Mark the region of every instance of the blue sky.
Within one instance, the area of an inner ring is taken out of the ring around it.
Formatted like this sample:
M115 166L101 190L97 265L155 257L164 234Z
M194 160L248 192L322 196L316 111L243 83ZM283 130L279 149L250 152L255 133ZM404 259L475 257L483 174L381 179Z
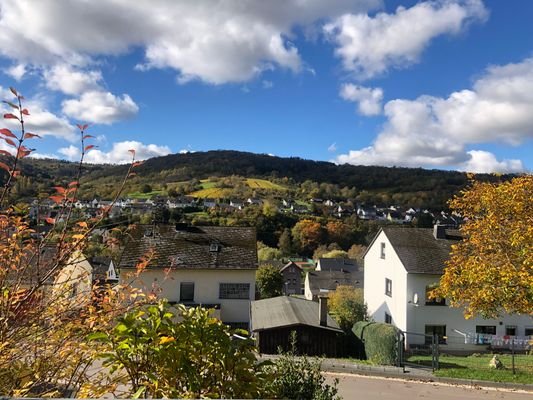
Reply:
M129 2L125 0L95 2L65 1L0 0L0 86L4 98L9 97L8 87L13 86L25 95L31 115L28 119L30 129L44 138L32 144L38 157L55 157L75 160L79 155L75 123L89 122L98 148L87 158L93 162L126 162L129 148L135 148L140 158L184 151L231 149L356 164L400 166L466 170L476 172L516 172L533 170L533 25L533 2L518 0L444 0L440 1L322 0L253 1L203 0L195 2L162 0Z

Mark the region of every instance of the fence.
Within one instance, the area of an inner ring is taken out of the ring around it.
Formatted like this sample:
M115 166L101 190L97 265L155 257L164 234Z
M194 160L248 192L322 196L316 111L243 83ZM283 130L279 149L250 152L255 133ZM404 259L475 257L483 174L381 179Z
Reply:
M440 368L455 368L459 369L474 368L480 370L495 370L490 364L494 354L498 354L498 360L491 363L501 363L498 367L513 374L529 374L533 377L533 336L501 336L485 334L459 332L454 330L451 335L425 334L414 332L401 332L398 339L398 358L397 365L401 367L410 366L430 368L434 371Z

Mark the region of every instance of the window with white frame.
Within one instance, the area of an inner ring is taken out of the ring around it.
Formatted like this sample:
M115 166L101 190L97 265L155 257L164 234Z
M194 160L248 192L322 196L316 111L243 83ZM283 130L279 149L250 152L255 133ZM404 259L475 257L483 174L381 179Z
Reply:
M380 255L381 259L385 259L385 250L386 244L383 242L381 242L380 247Z
M384 322L388 324L392 324L392 317L389 313L385 312L385 317Z
M219 288L219 299L249 299L250 295L250 283L220 283Z
M385 294L390 297L392 297L392 280L387 278L385 278Z

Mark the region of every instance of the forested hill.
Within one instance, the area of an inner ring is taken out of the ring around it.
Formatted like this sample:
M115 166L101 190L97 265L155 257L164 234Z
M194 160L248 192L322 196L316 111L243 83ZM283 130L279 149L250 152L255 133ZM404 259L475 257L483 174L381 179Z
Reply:
M360 194L355 200L383 203L394 201L398 204L441 208L456 193L468 183L468 176L464 173L455 171L429 170L418 168L407 168L368 166L336 165L332 163L307 160L295 157L287 158L244 152L220 150L171 155L149 159L137 168L137 176L129 181L125 191L125 195L138 191L144 185L149 185L160 194L168 194L169 188L191 188L183 193L188 194L206 185L199 182L208 178L238 176L246 178L261 178L276 182L289 190L284 196L298 195L302 198L309 197L313 192L317 196L331 196L332 190L301 190L300 184L312 182L320 188L327 187L338 187L332 191L338 194L341 188L349 188ZM51 192L53 186L70 182L77 172L77 164L56 160L24 159L22 167L22 177L18 179L14 192L17 198L30 198L43 193ZM111 197L127 170L126 165L86 165L82 183L81 197L95 197L106 198ZM494 181L508 178L508 176L478 175L478 179ZM242 191L233 193L232 196L243 195Z
M467 183L468 179L465 173L454 171L430 170L419 168L409 168L368 166L338 165L328 162L307 160L296 157L285 158L261 154L223 150L181 154L176 154L148 159L138 171L139 176L157 174L163 171L172 170L174 174L171 178L175 180L203 179L213 176L225 176L236 175L249 177L272 178L278 178L287 177L299 183L309 180L320 183L329 183L341 186L355 187L359 190L392 189L403 191L423 191L462 187ZM125 172L125 167L111 167L110 169L100 170L95 176L102 174L121 174ZM497 180L502 178L489 175L480 175L479 178L485 180Z

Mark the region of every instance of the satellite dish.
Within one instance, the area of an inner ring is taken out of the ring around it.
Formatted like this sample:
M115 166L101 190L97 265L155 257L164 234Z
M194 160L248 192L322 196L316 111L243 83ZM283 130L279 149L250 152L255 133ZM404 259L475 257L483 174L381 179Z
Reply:
M418 304L419 299L418 297L418 293L414 293L413 298L413 302L414 304Z

